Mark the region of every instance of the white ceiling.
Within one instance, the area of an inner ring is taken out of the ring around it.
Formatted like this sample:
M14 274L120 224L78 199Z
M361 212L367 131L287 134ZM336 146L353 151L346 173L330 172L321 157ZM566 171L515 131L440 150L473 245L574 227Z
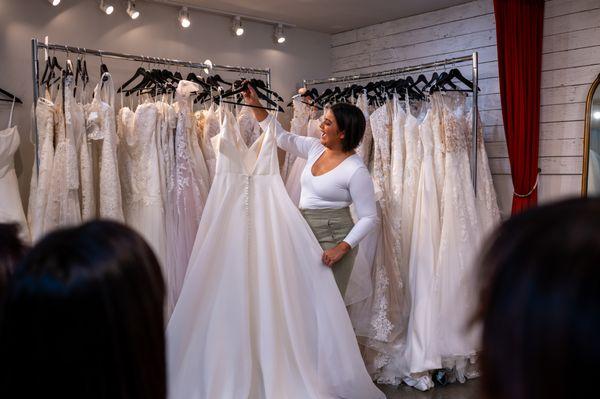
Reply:
M328 33L336 33L400 18L441 9L468 2L471 0L179 0L178 3L218 10L228 13L237 13L254 17L278 21L294 25L298 27Z

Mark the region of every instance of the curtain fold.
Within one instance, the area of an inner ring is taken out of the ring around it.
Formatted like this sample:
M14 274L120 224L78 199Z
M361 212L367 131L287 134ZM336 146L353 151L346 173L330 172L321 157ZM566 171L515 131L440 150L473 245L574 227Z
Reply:
M514 189L512 207L512 215L537 204L538 160L539 145L542 49L544 12L544 0L494 0L496 27L500 92L504 126Z

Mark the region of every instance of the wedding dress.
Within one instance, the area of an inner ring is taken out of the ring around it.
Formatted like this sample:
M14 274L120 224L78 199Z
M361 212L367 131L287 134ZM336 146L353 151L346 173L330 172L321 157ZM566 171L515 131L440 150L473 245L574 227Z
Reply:
M441 228L436 284L438 307L438 322L434 328L437 336L435 350L441 356L444 368L456 371L458 381L464 382L469 361L473 360L480 345L479 328L469 328L469 322L475 313L478 301L478 295L476 279L478 274L475 265L475 253L482 240L469 162L470 135L465 125L464 110L464 96L460 95L454 96L449 95L442 98L441 107L444 116L445 134L445 179L441 202L443 218Z
M476 204L480 223L481 233L484 238L488 236L501 221L501 217L498 204L488 159L484 143L482 122L478 113L477 146L477 165ZM465 121L466 129L470 138L472 130L472 112L467 112Z
M441 368L441 360L433 349L436 337L432 325L437 318L436 309L437 303L435 299L435 282L440 230L440 221L434 167L434 153L433 122L438 109L431 107L419 128L419 136L423 154L420 166L417 188L412 229L410 255L408 269L409 276L410 308L410 315L408 324L406 348L404 356L410 375ZM418 385L417 380L426 388L434 387L428 376L410 379L411 384Z
M308 123L310 115L310 106L304 103L301 98L297 98L293 99L293 116L290 122L290 133L296 134L302 136L307 136L308 132ZM282 180L287 184L292 168L298 158L294 154L287 152L285 158L283 165L281 169ZM294 179L291 183L294 191L294 197L295 195L295 184L298 177L295 174ZM298 198L295 202L296 206L299 202L299 192L298 194Z
M287 174L287 178L285 182L285 186L288 193L294 204L298 206L300 200L301 186L301 176L307 161L306 159L297 156ZM319 127L322 122L322 118L317 119L309 119L306 128L306 135L309 137L319 138L321 134L320 127Z
M64 86L60 87L54 107L54 127L55 143L54 158L44 220L44 232L49 232L60 227L73 226L81 223L81 210L79 200L79 188L78 159L74 140L73 121L71 117L71 104L75 101L72 95L73 76L68 76L64 82Z
M215 177L198 231L182 291L167 328L168 366L168 383L171 399L195 399L202 398L237 399L382 398L383 394L375 387L365 369L350 322L331 270L321 263L322 250L309 227L286 193L279 171L274 125L270 127L248 148L241 137L233 115L226 113L217 144L218 154Z
M33 165L27 216L28 221L30 228L32 242L36 242L45 232L44 223L44 219L49 190L52 182L52 172L54 160L54 132L55 110L54 103L44 97L40 97L37 102L36 111L36 122L38 134L38 143L39 149Z
M179 296L187 268L189 259L192 249L209 190L209 173L204 159L200 150L195 129L197 128L192 111L192 93L199 91L199 86L193 82L181 80L176 91L177 125L175 133L175 184L172 199L175 205L174 213L175 217L173 221L176 234L174 238L169 240L174 259L169 259L169 262L173 261L172 267L167 268L168 296L168 310L172 310Z
M0 131L0 191L2 194L0 197L0 223L18 223L20 228L20 237L29 243L30 239L29 230L24 212L19 190L17 177L14 166L14 155L18 148L20 143L20 138L17 126L11 126L15 100L13 100L10 113L8 125L6 129Z
M165 220L161 182L161 177L158 160L158 139L156 129L160 112L154 102L146 102L139 105L134 114L127 108L121 109L121 123L125 139L120 142L123 147L119 151L125 170L121 175L126 180L127 193L124 197L124 210L126 223L133 228L145 238L155 253L165 274L166 239Z
M107 218L122 222L125 220L123 209L121 187L119 178L117 149L118 141L116 129L114 106L114 85L110 73L104 72L94 91L94 98L87 107L87 117L86 126L88 139L92 140L99 154L98 187L97 213L100 218Z
M362 92L358 97L356 102L356 106L362 111L365 118L366 124L365 130L363 138L356 151L362 158L364 162L367 167L371 167L371 153L373 142L373 138L370 119L369 110L369 106L366 94Z
M261 133L261 129L259 124L250 108L242 106L237 116L238 124L240 128L240 132L245 143L249 146L257 140Z

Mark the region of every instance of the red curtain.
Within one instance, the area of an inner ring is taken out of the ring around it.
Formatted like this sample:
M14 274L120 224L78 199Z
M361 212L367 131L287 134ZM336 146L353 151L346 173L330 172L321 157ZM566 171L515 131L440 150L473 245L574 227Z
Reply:
M541 73L544 8L544 0L494 0L498 57L500 91L504 126L514 189L512 211L513 215L537 204L538 151L539 137Z

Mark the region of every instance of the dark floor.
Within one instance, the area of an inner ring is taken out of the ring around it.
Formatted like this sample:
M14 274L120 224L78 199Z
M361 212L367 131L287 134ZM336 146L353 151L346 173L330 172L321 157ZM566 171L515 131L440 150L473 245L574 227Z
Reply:
M478 390L478 380L471 380L463 384L458 383L452 384L442 387L436 387L426 392L421 392L412 388L403 385L399 388L383 385L379 387L386 395L387 399L479 399Z

